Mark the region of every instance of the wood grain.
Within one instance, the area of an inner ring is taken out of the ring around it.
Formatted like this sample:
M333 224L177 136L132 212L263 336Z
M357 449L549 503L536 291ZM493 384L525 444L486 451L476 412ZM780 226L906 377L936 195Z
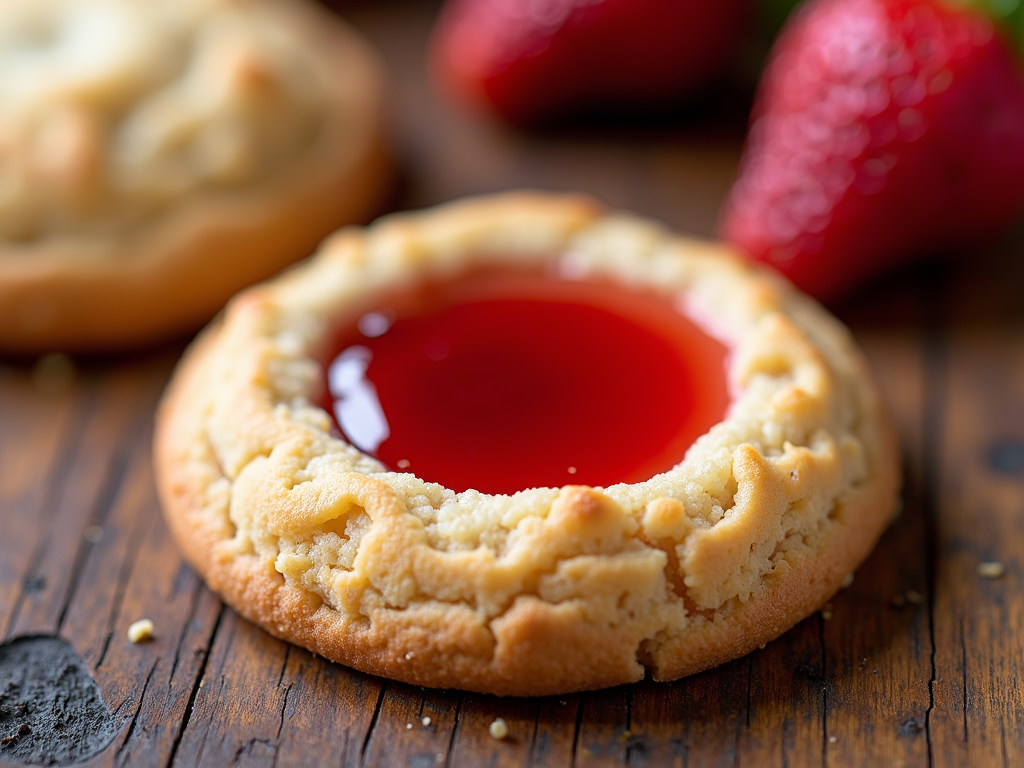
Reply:
M1017 286L1023 276L1024 231L1017 230L990 255L980 252L949 267L949 278L940 297L944 305L944 343L939 351L942 373L939 405L933 419L935 442L935 603L933 611L934 708L931 714L932 735L947 748L934 751L933 766L982 765L1016 765L1024 763L1024 696L1019 685L1024 661L1024 603L1020 598L1024 536L1024 325ZM1006 575L995 579L979 578L978 565L987 561L1003 564Z
M49 389L33 372L34 361L0 360L0 623L4 637L53 632L67 638L91 668L121 726L116 738L90 766L533 766L1014 766L1024 764L1024 696L1019 685L1024 649L1024 315L1017 287L1024 283L1024 226L1000 241L952 264L909 269L876 285L841 308L877 374L905 446L905 490L901 514L827 614L815 615L760 651L708 672L666 685L649 681L594 693L528 700L426 690L360 674L273 639L223 607L179 558L159 514L149 463L152 412L181 347L117 358L76 361L78 376L68 385ZM436 2L381 0L345 9L382 49L395 83L393 110L406 179L396 205L411 208L470 193L520 186L591 191L608 203L662 219L677 228L709 236L736 166L743 127L733 106L678 125L520 136L437 98L421 66ZM157 628L153 641L135 646L124 637L128 624L146 615ZM1001 579L981 579L976 566L991 560L1006 565ZM509 738L497 742L487 730L499 716L508 723Z

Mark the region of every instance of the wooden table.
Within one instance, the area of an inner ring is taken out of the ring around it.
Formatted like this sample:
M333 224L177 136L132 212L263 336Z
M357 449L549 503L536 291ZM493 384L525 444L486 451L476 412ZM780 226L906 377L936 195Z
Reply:
M64 636L85 660L115 717L117 736L89 765L578 766L1024 765L1024 696L1019 687L1024 650L1024 599L1021 592L1024 521L1024 226L995 245L982 247L946 264L911 269L875 285L839 309L869 356L898 421L906 452L904 510L850 586L833 599L830 614L813 616L764 649L718 669L670 684L643 683L592 693L528 700L426 690L353 672L278 641L226 610L179 558L160 516L149 467L152 412L182 345L136 355L76 360L77 376L72 383L39 376L31 361L0 362L0 631L6 638L39 633ZM422 73L423 48L435 6L429 2L379 0L347 11L383 51L394 76L396 139L407 175L396 206L421 206L465 194L520 186L586 190L608 203L652 215L682 230L709 236L738 159L743 125L735 108L657 128L519 135L451 107L437 98ZM124 638L127 625L145 615L156 622L155 641L133 646ZM988 560L1006 565L1002 578L982 579L976 566ZM512 736L501 743L487 734L495 717L506 719Z

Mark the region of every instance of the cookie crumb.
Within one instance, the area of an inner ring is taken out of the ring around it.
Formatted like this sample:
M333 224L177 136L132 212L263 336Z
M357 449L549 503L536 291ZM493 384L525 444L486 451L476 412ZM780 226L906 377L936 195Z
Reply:
M837 741L837 737L833 735L834 736L830 736L828 740L830 744L835 744Z
M846 576L840 586L843 589L847 589L854 584L855 574L851 572L846 575Z
M570 474L576 474L577 470L578 469L574 466L569 466L566 471Z
M496 718L490 725L488 730L491 737L497 740L503 740L508 737L509 733L508 725L504 719L500 718Z
M820 613L823 620L828 621L833 618L833 607L831 602L825 604Z
M991 579L997 579L1001 577L1005 574L1005 567L1001 562L992 561L978 563L977 570L978 575L984 578Z
M907 602L914 605L921 605L924 601L923 595L914 590L907 590L904 594L906 601Z
M127 637L130 642L138 644L152 639L154 631L154 623L149 619L141 619L131 624L127 631Z
M31 380L33 385L37 390L46 394L59 394L71 388L77 375L75 366L71 358L64 354L55 353L43 356L36 363L31 372Z
M410 730L413 728L413 724L410 722L411 723L407 723L407 729Z
M102 527L98 525L90 525L85 528L83 532L83 537L90 543L95 544L102 540L104 533L104 531Z
M421 724L426 727L431 725L432 719L428 716L424 716L421 720Z
M406 469L410 467L411 463L408 459L401 459L396 462L396 466L400 469Z

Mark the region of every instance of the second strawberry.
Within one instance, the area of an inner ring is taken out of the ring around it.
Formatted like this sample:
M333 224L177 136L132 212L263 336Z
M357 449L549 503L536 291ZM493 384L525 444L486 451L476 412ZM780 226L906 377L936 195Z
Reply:
M443 10L434 33L431 54L436 76L446 88L516 124L536 124L583 112L662 108L700 88L727 67L742 37L749 13L749 0L450 0Z

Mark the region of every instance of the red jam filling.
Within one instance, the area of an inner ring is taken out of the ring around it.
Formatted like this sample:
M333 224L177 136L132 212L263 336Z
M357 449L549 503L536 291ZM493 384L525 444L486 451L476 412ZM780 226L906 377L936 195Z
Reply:
M663 296L607 283L570 280L516 272L471 274L446 283L430 284L384 300L336 332L327 365L327 406L346 440L395 471L407 472L457 491L472 489L491 494L509 494L528 488L580 484L600 486L644 481L679 464L693 441L722 419L729 404L725 373L726 347L702 331Z

